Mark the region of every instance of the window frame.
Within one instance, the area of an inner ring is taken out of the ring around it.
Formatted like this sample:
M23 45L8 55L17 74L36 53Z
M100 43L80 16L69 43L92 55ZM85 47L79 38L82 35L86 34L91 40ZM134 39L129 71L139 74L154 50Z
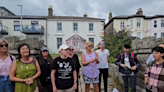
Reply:
M137 28L141 27L141 19L137 19Z
M133 28L133 20L131 18L130 23L130 28Z
M164 19L162 19L161 22L161 27L164 28Z
M57 31L62 31L62 22L57 22Z
M154 20L154 28L157 28L157 20Z
M137 32L137 37L141 39L141 32ZM140 33L140 37L138 37L138 33Z
M73 23L73 31L78 31L78 23Z
M14 25L14 31L20 31L21 30L20 27L21 29L20 25L21 27L20 22L21 21L14 21ZM15 24L17 22L19 22L19 26L18 24ZM19 29L16 29L15 27L19 27Z
M125 27L125 21L120 21L120 29L124 29Z
M94 29L93 28L94 24L93 23L89 23L89 31L93 31Z
M57 43L57 49L59 49L60 45L62 45L62 41L63 39L61 38L57 38ZM61 41L61 42L58 42L59 41Z
M93 44L92 48L94 48L94 38L92 36L91 38L90 36L89 41L93 42ZM91 40L92 38L93 40Z

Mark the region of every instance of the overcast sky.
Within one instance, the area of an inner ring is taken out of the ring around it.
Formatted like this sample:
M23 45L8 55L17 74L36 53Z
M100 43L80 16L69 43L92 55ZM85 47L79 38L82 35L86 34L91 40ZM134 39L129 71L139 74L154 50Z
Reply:
M48 6L52 5L53 9L53 14L60 16L83 16L84 12L86 12L88 16L89 17L93 17L106 19L106 23L108 21L108 17L110 9L112 12L113 16L126 15L130 15L135 14L138 8L142 8L144 16L145 15L149 15L164 14L164 0L0 0L0 6L4 6L5 7L17 15L20 15L20 7L17 6L17 4L21 4L23 7L23 15L48 15Z

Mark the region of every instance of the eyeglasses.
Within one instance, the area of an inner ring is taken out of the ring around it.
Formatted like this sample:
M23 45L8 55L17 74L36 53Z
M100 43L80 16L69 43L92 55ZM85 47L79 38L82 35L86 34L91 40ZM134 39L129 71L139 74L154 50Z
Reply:
M8 47L8 44L3 44L5 45L0 45L0 47L5 47L3 46Z
M100 45L105 45L105 43L100 43Z
M69 49L70 51L74 51L74 49Z
M92 45L91 45L87 47L92 47Z
M126 52L129 53L131 51L124 51L126 54Z

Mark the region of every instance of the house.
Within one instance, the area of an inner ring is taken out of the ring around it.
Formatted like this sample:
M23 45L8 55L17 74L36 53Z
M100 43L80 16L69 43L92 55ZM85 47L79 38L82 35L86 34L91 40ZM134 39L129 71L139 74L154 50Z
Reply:
M10 36L21 36L19 37L26 36L34 36L39 37L39 38L44 40L45 45L47 45L50 50L50 53L58 53L59 51L59 47L61 44L65 44L72 45L75 49L76 52L80 52L85 50L84 46L86 41L92 41L94 44L94 46L92 47L96 48L98 44L102 37L102 21L104 24L105 19L95 18L88 17L86 13L82 16L81 17L73 16L59 16L53 15L53 10L51 6L48 9L48 16L38 16L22 15L22 26L21 25L21 16L15 15L16 14L10 15L6 15L0 16L0 26L1 37ZM22 31L21 28L21 26L22 27Z
M147 36L146 32L147 30L147 20L146 16L143 15L143 12L141 8L139 8L136 14L132 15L123 15L112 17L112 12L109 13L109 20L107 24L106 24L104 28L105 28L105 32L115 31L117 32L123 29L131 31L131 35L135 37L142 38Z

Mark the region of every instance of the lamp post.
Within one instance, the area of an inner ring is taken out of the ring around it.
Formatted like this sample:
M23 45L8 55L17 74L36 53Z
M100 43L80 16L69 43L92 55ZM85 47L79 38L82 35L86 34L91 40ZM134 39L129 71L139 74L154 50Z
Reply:
M22 5L16 5L20 7L21 7L21 26L20 27L21 37L22 39Z

